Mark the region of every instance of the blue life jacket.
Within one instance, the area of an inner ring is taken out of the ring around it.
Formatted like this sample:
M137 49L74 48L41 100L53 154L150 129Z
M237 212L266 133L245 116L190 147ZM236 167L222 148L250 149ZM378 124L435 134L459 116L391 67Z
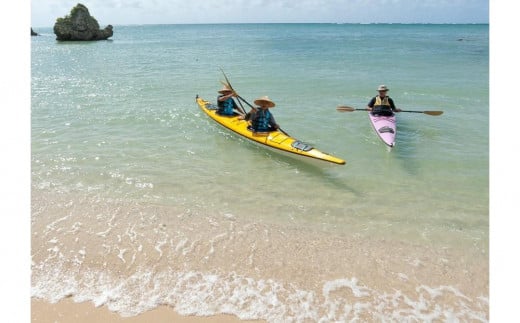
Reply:
M221 115L227 115L229 116L234 115L234 111L233 110L235 106L235 102L234 101L231 97L224 101L220 101L217 99L218 104L218 108L217 113ZM222 97L224 95L220 95L218 98Z
M265 110L259 109L256 113L254 118L252 121L252 127L254 131L259 132L266 132L272 130L270 126L271 114L269 110Z

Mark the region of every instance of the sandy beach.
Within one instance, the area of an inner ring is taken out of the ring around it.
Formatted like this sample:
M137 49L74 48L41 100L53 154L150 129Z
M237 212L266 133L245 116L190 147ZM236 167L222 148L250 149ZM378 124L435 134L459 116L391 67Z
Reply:
M105 306L99 307L95 307L91 302L76 303L69 298L53 304L37 299L31 299L31 322L36 323L65 323L69 322L82 323L100 322L111 323L119 323L117 322L130 323L175 322L184 323L194 323L198 322L205 323L214 323L219 322L223 323L246 322L265 322L260 320L251 321L249 320L241 320L232 315L221 315L205 317L193 316L184 316L177 314L174 310L167 306L161 306L157 308L139 315L130 317L123 317L116 313L109 311Z
M138 322L177 318L183 322L191 322L200 318L178 316L171 308L180 309L183 314L210 315L217 313L244 313L250 317L263 317L257 313L270 313L272 319L288 315L296 319L310 307L317 309L303 315L306 319L331 315L346 318L374 319L374 315L391 316L417 312L423 307L442 317L436 307L441 306L451 315L487 316L488 268L485 251L474 249L472 256L467 249L448 249L389 240L337 234L324 235L317 231L269 223L252 222L225 215L195 217L176 213L172 208L110 201L82 200L69 195L58 196L33 194L33 202L34 212L32 232L33 254L32 278L33 282L33 322L54 322L52 318L71 317L73 321ZM218 316L203 319L225 322L239 321L235 316ZM337 313L336 306L351 306L357 309L354 314L347 310ZM154 220L134 224L126 219L145 219L150 216ZM82 303L73 303L71 296L76 300L88 300ZM153 241L139 238L153 235ZM104 209L114 210L103 217ZM40 298L58 303L49 304Z

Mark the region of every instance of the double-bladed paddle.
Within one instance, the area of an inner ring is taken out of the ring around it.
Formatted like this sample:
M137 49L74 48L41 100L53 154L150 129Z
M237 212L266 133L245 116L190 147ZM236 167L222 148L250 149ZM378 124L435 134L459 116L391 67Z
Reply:
M339 106L335 109L340 112L344 112L363 111L369 111L368 109L364 108L355 108L348 106ZM443 111L420 111L406 110L402 110L399 112L419 113L421 113L433 116L437 116L443 114Z
M223 68L220 68L225 78L227 83L221 82L225 85L228 86L231 90L236 96L239 100L238 100L242 111L240 111L244 114L246 114L246 112L242 105L241 101L240 100L241 99L243 100L233 88L226 75L222 69ZM243 101L247 103L245 100Z

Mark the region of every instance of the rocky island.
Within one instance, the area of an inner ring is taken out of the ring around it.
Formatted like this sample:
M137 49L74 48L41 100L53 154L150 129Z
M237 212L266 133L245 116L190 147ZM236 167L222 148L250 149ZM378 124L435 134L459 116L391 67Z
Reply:
M99 25L96 19L90 15L87 7L79 3L71 10L70 14L62 18L57 18L54 28L54 32L57 36L56 40L61 41L82 41L105 40L113 35L113 29L112 25L109 25L103 29L100 29Z

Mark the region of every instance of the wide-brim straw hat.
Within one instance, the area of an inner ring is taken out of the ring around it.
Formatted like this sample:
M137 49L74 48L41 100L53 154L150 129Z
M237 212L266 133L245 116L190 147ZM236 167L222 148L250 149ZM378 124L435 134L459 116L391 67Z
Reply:
M385 85L379 85L378 89L376 90L379 91L389 91L388 87Z
M217 91L222 94L228 92L232 92L232 90L228 87L224 85L221 90Z
M259 98L257 98L254 102L255 104L259 106L265 106L269 108L271 108L275 107L275 103L267 96L263 96Z

